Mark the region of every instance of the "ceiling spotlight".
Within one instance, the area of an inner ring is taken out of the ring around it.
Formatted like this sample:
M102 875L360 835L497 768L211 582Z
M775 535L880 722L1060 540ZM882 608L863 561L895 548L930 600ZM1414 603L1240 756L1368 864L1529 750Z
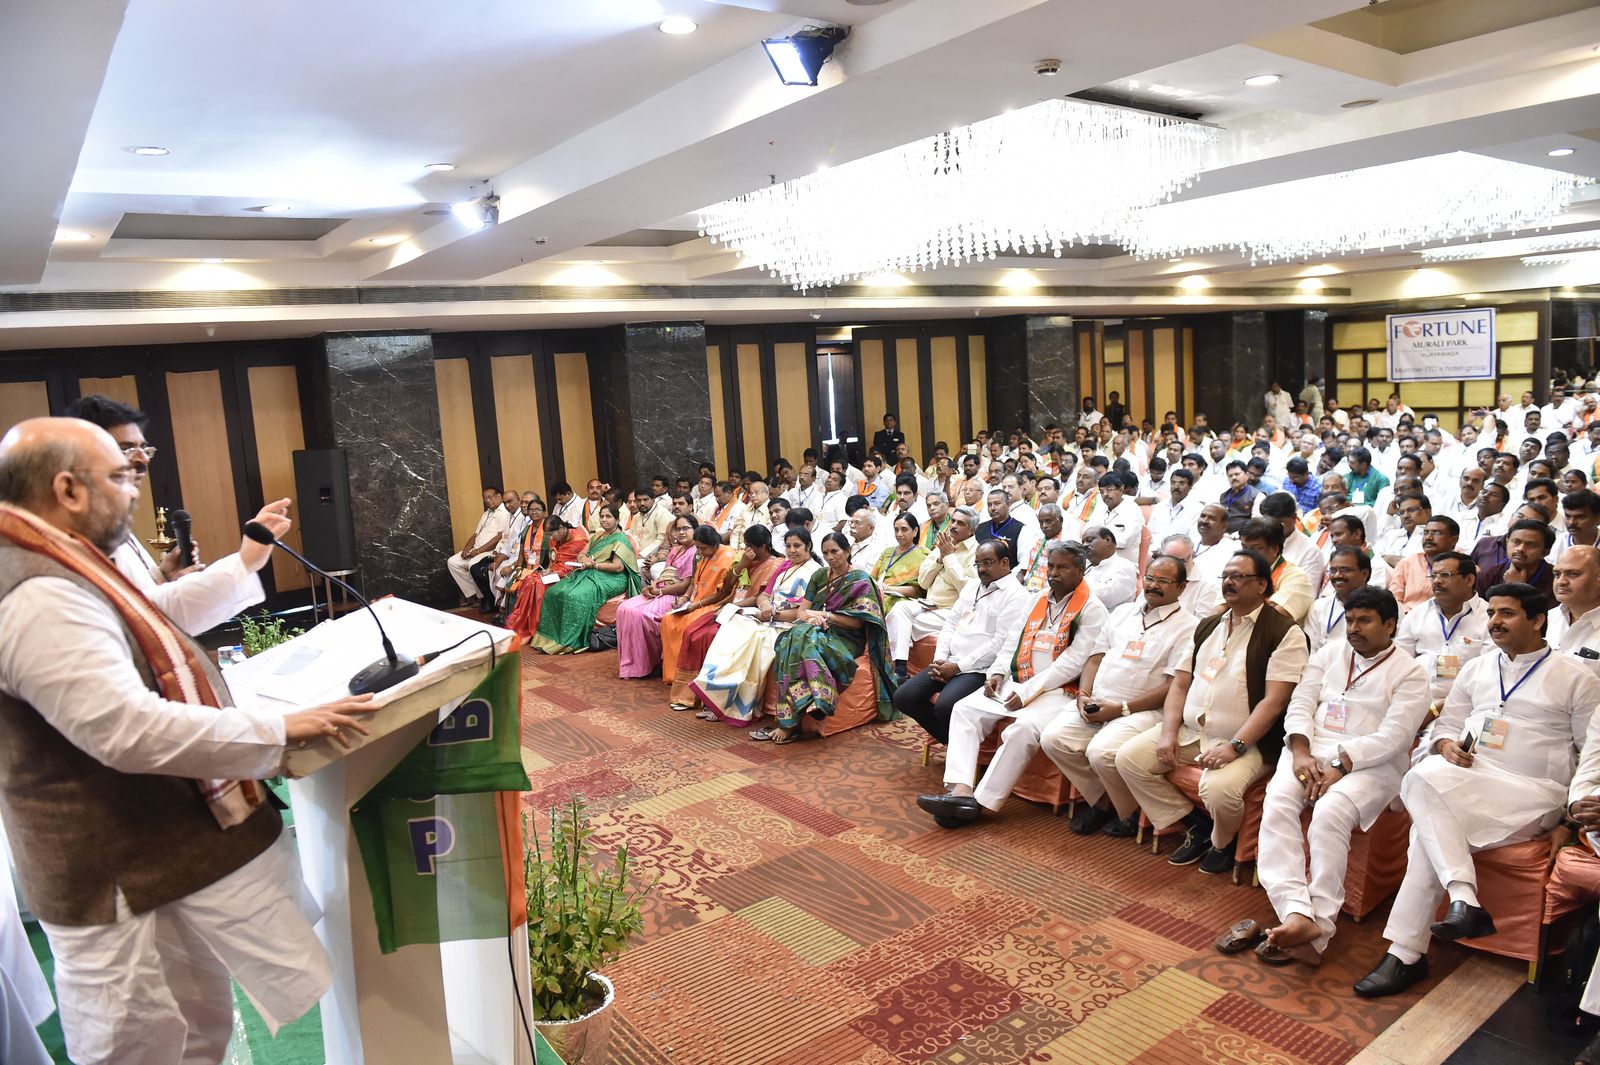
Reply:
M170 154L170 150L164 147L156 146L129 146L125 150L135 155L152 157L165 156Z
M1356 109L1371 106L1379 102L1378 100L1370 98L1363 98L1346 102L1340 105L1342 109Z
M843 27L822 26L807 28L787 37L768 38L761 42L783 85L816 86L820 69L831 57L837 45L848 36L849 30Z
M498 221L498 197L492 193L476 199L458 202L451 205L450 211L463 226L473 230L480 230L494 226Z
M85 242L93 239L91 234L83 231L58 228L55 235L55 241L65 243Z
M1546 155L1550 157L1564 157L1569 156L1575 153L1576 149L1571 147L1562 147L1551 150Z
M1261 87L1275 84L1283 79L1283 75L1279 74L1260 74L1244 79L1243 84L1249 87Z
M657 27L660 32L667 35L680 36L692 34L698 29L698 24L691 19L683 16L668 16Z
M448 162L436 162L425 165L424 169L431 172L449 172L456 169L456 165Z
M394 246L407 238L401 235L383 235L371 238L369 242L375 246L384 247Z

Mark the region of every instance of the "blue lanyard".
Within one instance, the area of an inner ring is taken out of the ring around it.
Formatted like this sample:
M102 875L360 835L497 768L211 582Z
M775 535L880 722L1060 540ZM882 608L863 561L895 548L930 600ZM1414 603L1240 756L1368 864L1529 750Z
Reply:
M1505 687L1502 667L1497 660L1497 672L1501 695L1501 707L1503 708L1510 698L1524 682L1536 672L1539 667L1543 665L1553 652L1553 648L1549 648L1544 655L1527 670L1508 691Z
M1446 649L1460 625L1470 613L1469 607L1464 605L1460 614L1452 625L1446 628L1444 616L1435 603L1435 608L1438 615L1441 631Z
M1331 638L1331 631L1345 617L1345 613L1342 609L1337 617L1333 616L1333 611L1334 607L1330 605L1329 620L1327 625L1326 634ZM1342 603L1335 598L1335 605L1342 606Z

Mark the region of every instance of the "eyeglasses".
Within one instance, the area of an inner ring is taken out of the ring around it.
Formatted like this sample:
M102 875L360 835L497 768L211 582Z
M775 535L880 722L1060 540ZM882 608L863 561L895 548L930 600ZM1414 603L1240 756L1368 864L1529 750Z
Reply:
M146 461L152 460L158 450L156 446L148 443L139 445L125 443L119 445L122 454L130 459L136 456L142 457Z
M1146 574L1143 579L1145 584L1149 585L1168 586L1175 586L1179 583L1176 579L1166 578L1162 578L1154 575Z
M106 471L104 477L116 484L125 486L137 483L141 472L132 466L125 466ZM74 467L69 471L75 474L90 474L97 472L87 467Z

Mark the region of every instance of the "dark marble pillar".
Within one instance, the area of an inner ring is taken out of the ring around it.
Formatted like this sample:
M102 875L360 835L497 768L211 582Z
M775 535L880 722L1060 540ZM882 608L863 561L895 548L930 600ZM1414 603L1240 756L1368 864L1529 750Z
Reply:
M324 335L322 365L318 367L332 433L331 445L346 450L360 575L369 598L392 594L432 605L455 605L459 592L443 566L453 548L431 336L427 333L377 334Z
M1280 382L1284 389L1297 397L1307 383L1326 375L1327 313L1320 309L1296 309L1270 312L1267 316L1271 355L1271 376Z
M1001 430L1020 425L1036 432L1051 421L1065 425L1078 406L1078 368L1073 319L1066 315L997 318L991 326L988 359L990 427Z
M1272 361L1265 312L1246 311L1201 315L1192 319L1195 335L1194 363L1195 411L1205 413L1211 426L1220 433L1236 419L1251 425L1259 424L1265 413L1263 396L1275 371Z
M700 322L636 323L604 330L597 356L591 352L591 386L595 391L603 441L609 455L601 459L603 468L609 459L608 479L621 491L648 486L655 475L677 476L677 472L713 458L713 445L705 328Z

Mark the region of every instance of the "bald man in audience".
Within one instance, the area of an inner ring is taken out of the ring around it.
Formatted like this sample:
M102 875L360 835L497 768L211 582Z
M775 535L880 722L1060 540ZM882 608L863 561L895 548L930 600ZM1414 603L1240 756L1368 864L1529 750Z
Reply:
M1553 568L1553 592L1559 606L1550 612L1548 635L1550 644L1564 654L1572 656L1600 677L1600 550L1585 545L1567 548Z

